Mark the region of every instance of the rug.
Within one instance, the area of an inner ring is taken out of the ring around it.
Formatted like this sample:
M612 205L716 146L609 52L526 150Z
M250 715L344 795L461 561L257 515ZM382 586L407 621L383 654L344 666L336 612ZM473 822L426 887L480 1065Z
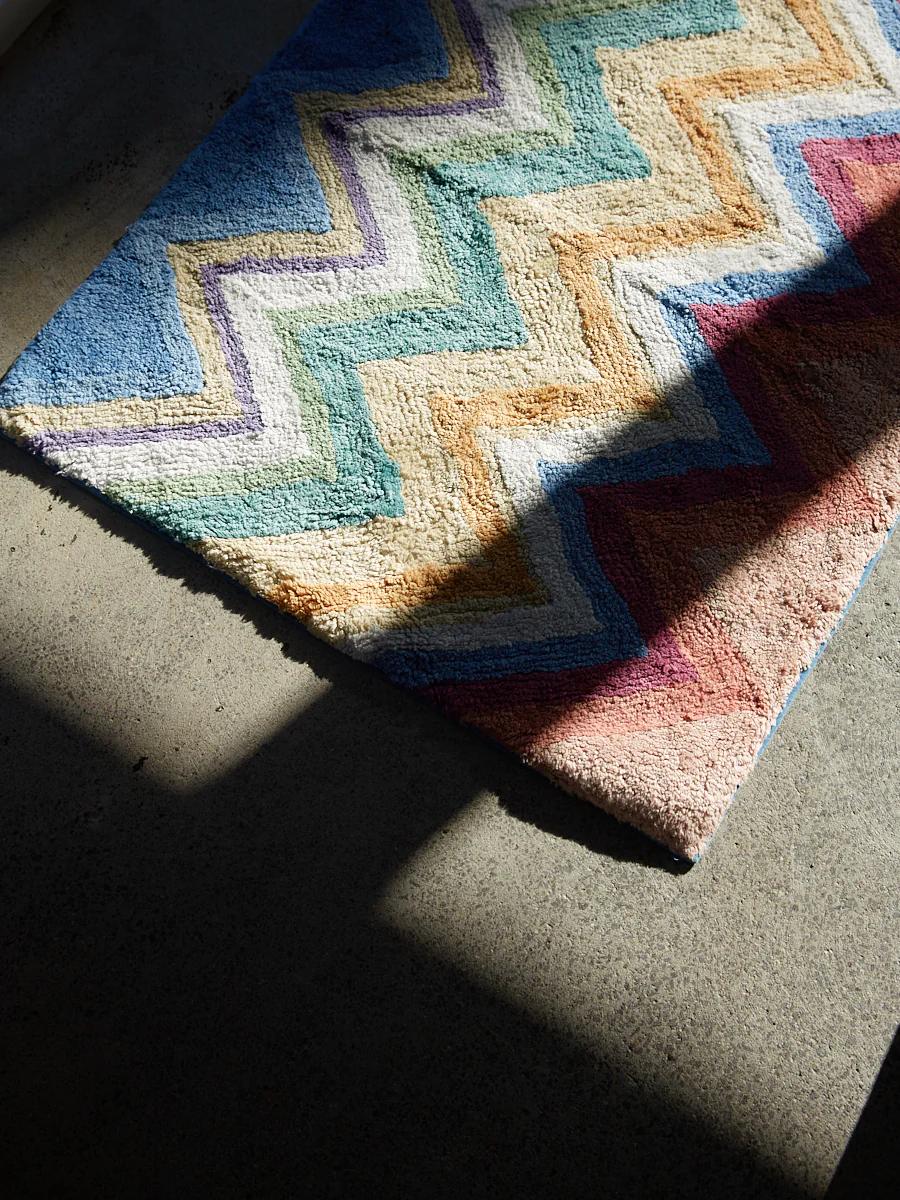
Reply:
M900 504L900 69L900 7L891 0L326 0L9 370L0 390L1 429L67 475L182 543L337 646L514 751L539 771L691 860L699 856L795 689L886 536Z

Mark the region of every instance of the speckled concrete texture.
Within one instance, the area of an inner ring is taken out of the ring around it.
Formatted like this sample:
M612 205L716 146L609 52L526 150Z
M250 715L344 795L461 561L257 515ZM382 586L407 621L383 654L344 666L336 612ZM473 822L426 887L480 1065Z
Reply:
M556 791L517 763L308 637L300 627L5 444L0 449L3 898L6 1171L15 1197L730 1197L823 1197L897 1023L898 665L900 546L890 547L787 717L701 865L687 872L645 839ZM92 267L303 13L298 2L80 3L54 3L1 62L0 361L5 365Z

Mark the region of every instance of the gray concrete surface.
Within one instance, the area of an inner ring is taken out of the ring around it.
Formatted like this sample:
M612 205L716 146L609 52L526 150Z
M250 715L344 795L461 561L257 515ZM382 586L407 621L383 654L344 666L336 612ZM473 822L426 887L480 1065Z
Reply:
M3 443L0 453L3 900L6 1169L14 1197L730 1197L823 1197L891 1038L897 1014L898 545L885 555L699 867L684 872L648 841L562 795L510 759L308 637L301 628ZM95 3L54 3L0 64L0 320L4 366L95 263L295 23L303 4L272 0L264 7L219 0Z

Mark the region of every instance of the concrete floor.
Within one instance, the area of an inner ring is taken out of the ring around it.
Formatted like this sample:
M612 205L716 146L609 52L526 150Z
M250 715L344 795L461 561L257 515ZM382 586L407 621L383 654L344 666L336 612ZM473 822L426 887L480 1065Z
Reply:
M0 448L0 672L3 694L3 934L7 963L5 1116L12 1119L6 1172L14 1197L661 1197L821 1197L859 1115L897 1020L898 704L898 544L886 553L699 867L684 872L650 842L559 793L510 759L308 637L300 627L4 444ZM107 249L297 21L304 3L270 0L265 7L213 0L99 3L54 3L0 64L2 227L0 234L0 365L6 365Z

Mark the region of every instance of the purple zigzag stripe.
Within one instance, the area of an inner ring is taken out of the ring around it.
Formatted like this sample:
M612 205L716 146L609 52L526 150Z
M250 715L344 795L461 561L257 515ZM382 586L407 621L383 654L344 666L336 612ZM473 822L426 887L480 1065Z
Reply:
M32 448L45 454L62 447L104 444L125 445L140 442L236 435L261 428L261 414L253 393L249 367L219 283L219 276L246 271L265 273L302 273L381 265L386 261L385 246L364 187L347 146L347 126L376 117L399 115L417 117L437 115L460 115L499 107L504 99L494 62L477 18L467 0L454 0L459 21L479 74L484 96L450 103L439 103L413 108L378 107L345 114L329 114L322 124L331 155L337 164L363 237L364 253L355 255L261 259L250 255L228 264L205 264L201 269L201 280L207 307L220 339L224 357L233 381L243 416L193 424L148 426L125 429L110 428L40 433L27 441Z

